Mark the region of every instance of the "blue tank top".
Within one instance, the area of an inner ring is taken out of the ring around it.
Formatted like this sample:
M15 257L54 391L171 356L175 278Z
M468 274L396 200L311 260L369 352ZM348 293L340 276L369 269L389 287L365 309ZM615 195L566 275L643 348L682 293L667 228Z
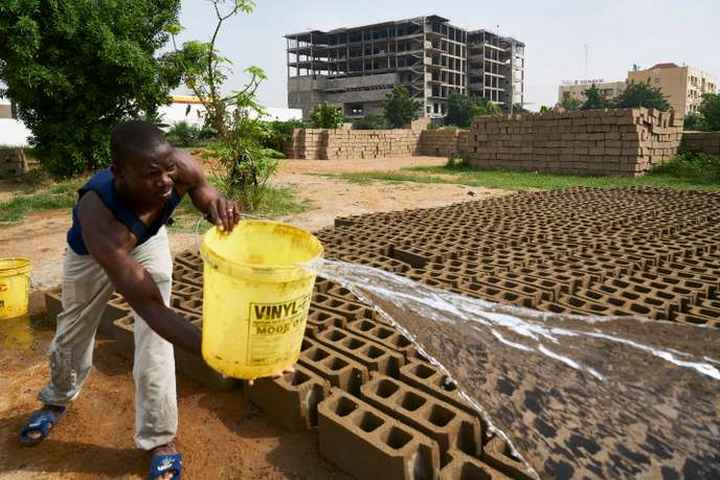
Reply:
M78 190L79 200L86 193L92 191L96 193L104 204L113 214L116 219L127 227L138 239L137 245L142 244L158 233L159 229L171 221L171 215L182 199L174 188L172 194L165 204L158 219L149 226L142 222L135 212L134 212L123 203L113 183L113 175L109 169L105 169L96 173L83 187ZM82 237L81 225L78 219L78 203L73 209L73 223L67 235L67 241L74 252L79 255L85 255L89 253Z

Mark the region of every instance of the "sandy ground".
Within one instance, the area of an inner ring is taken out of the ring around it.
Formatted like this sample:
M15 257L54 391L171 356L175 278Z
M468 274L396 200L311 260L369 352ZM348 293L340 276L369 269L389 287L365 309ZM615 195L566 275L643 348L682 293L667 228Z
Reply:
M0 480L45 479L145 478L148 456L134 448L132 437L134 417L131 365L116 350L112 342L99 340L95 352L95 367L82 392L49 440L34 449L20 448L16 438L23 422L38 405L35 397L47 380L48 370L45 354L54 329L44 322L44 303L41 289L59 284L66 232L70 224L69 211L32 214L20 224L0 226L0 256L29 256L33 264L32 320L27 318L0 322ZM288 434L272 426L256 408L248 404L241 392L215 393L181 376L178 380L180 427L178 445L185 456L185 479L321 479L348 478L319 457L314 433ZM276 183L295 186L299 196L311 202L313 208L306 213L284 217L285 221L313 230L332 224L334 217L371 212L435 206L507 193L503 191L447 185L373 183L369 185L352 184L314 174L359 171L389 170L416 165L440 165L446 160L440 158L409 158L353 162L304 161L294 160L283 161ZM174 253L195 245L192 234L172 233L171 240ZM1 185L0 192L8 199L7 185Z

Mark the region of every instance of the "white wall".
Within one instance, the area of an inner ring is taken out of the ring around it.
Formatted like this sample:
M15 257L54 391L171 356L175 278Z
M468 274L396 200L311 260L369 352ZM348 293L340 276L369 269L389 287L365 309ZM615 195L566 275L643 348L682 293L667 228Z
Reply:
M12 119L0 119L0 145L13 146L28 146L27 139L31 134L30 130L26 128L24 124L20 121Z

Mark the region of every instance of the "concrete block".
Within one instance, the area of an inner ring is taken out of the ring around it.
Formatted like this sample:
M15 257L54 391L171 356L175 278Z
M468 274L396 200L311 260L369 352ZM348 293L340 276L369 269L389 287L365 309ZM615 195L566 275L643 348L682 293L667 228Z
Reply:
M369 373L365 366L346 356L313 340L306 337L302 342L300 355L298 363L325 379L333 386L359 396L361 385L369 379Z
M440 472L440 480L509 480L513 478L506 475L481 461L458 450L451 450L445 454L443 461L444 465Z
M397 378L399 374L399 369L405 362L404 355L381 344L339 328L333 327L317 333L316 340L321 343L366 366L369 371L376 371Z
M342 470L359 479L381 479L430 480L439 478L440 460L437 444L426 436L386 415L364 402L342 391L333 390L333 394L319 405L319 448L321 455Z

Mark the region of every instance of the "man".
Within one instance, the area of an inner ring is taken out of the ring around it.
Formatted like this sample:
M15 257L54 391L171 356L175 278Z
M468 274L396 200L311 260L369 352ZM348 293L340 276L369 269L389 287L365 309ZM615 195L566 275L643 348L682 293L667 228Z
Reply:
M138 447L152 452L150 478L180 478L181 458L174 445L178 422L173 345L199 355L201 350L201 335L188 322L168 308L171 292L172 262L165 225L184 194L188 193L194 205L222 230L229 231L238 223L240 211L235 203L224 198L210 185L199 167L190 156L174 149L164 138L162 132L152 125L141 121L129 121L114 128L111 139L112 167L97 173L79 192L79 200L73 210L73 224L68 234L68 248L64 262L62 292L63 311L58 317L56 335L50 347L50 382L38 395L43 407L31 416L21 433L21 443L30 446L40 443L61 418L70 402L76 398L91 368L95 334L106 304L115 289L125 297L135 314L134 332L135 352L133 373L135 384L135 442Z

